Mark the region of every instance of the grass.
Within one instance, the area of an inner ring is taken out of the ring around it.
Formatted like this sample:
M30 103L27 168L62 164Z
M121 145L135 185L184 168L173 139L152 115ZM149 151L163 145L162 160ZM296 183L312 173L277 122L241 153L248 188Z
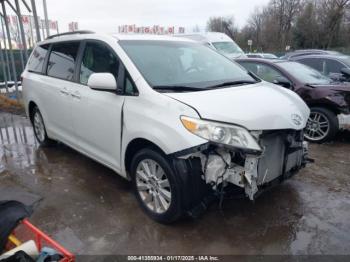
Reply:
M17 101L17 100L7 98L5 95L0 95L0 111L12 113L19 114L24 114L24 107L22 103Z

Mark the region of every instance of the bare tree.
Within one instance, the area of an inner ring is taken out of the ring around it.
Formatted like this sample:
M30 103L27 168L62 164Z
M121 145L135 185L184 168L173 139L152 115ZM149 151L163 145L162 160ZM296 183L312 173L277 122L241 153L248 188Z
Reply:
M235 25L233 16L229 17L210 17L207 23L207 30L211 32L221 32L226 34L233 39L238 32L238 28Z
M322 44L323 48L328 48L336 45L339 37L341 26L347 10L350 8L350 0L323 0L319 6L319 11L318 9L319 17L319 22L322 26L322 35L323 33Z
M259 8L256 8L249 18L248 23L249 30L254 34L253 41L257 47L258 49L261 44L260 42L261 38L263 23L264 22L263 18L263 14L260 10Z
M317 16L316 7L315 3L311 1L307 1L301 11L297 19L296 23L294 27L294 47L299 48L315 48L317 47L319 31L319 26L317 22Z
M216 31L225 33L236 40L243 48L247 47L247 40L252 39L255 50L278 52L283 51L288 44L293 48L321 48L346 47L350 48L350 0L270 0L269 4L263 8L255 9L248 20L246 25L240 30L238 30L232 17L213 17L208 20L207 27L208 31Z

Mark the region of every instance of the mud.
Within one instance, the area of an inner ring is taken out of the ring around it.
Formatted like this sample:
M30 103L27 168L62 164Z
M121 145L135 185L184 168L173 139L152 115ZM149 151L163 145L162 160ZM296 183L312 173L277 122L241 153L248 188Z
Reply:
M316 161L292 179L264 194L253 203L246 199L225 201L222 211L214 204L203 217L197 220L186 219L170 226L161 225L149 219L138 206L129 183L117 175L112 171L62 144L49 148L39 148L28 120L23 117L0 112L0 199L15 199L30 204L35 203L36 209L31 221L76 254L245 254L350 254L350 133L342 133L334 143L310 146L311 155Z

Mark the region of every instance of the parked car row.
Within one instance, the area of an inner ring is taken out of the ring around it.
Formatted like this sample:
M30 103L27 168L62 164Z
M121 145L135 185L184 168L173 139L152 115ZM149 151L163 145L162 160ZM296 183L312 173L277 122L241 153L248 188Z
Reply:
M53 36L39 43L30 57L22 77L24 105L38 141L43 147L59 141L109 167L122 176L132 181L137 199L141 207L151 218L164 223L172 222L187 214L195 214L207 206L210 196L222 199L233 186L253 201L265 189L280 183L299 172L308 162L308 148L303 135L310 113L308 106L295 92L262 80L236 63L212 49L188 39L163 36L118 35L112 36L77 31L72 33Z
M335 82L331 79L323 75L317 71L305 65L296 62L285 60L249 59L240 59L236 61L249 71L255 74L265 81L279 85L294 91L304 100L311 109L311 113L305 129L305 136L309 141L316 142L323 142L328 141L334 138L338 131L349 128L350 118L350 83L345 83Z
M299 50L291 52L280 58L271 53L248 53L245 57L240 55L228 56L228 58L233 59L242 65L246 69L265 81L279 85L294 91L307 103L311 110L310 118L305 129L305 138L310 141L315 142L324 142L332 140L339 130L349 129L350 117L350 83L346 83L350 80L350 57L343 55L339 52L333 51L313 49ZM209 33L205 34L194 34L189 37L185 37L198 41L203 44L211 46L216 46L215 41L220 38L235 43L229 37L222 33ZM220 50L216 50L220 53L227 55Z

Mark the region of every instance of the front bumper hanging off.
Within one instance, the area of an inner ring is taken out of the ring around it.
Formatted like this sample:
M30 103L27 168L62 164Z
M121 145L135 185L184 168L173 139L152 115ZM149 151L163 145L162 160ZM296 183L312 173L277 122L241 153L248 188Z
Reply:
M262 191L270 185L279 183L297 173L300 169L304 167L308 161L308 143L303 141L303 131L295 131L279 130L281 131L262 132L257 136L263 151L260 155L244 153L243 151L237 151L233 149L211 145L207 146L204 150L184 156L178 157L184 159L199 159L202 167L202 179L215 190L225 187L230 184L235 185L243 189L246 195L249 199L253 200L260 194L256 194Z

